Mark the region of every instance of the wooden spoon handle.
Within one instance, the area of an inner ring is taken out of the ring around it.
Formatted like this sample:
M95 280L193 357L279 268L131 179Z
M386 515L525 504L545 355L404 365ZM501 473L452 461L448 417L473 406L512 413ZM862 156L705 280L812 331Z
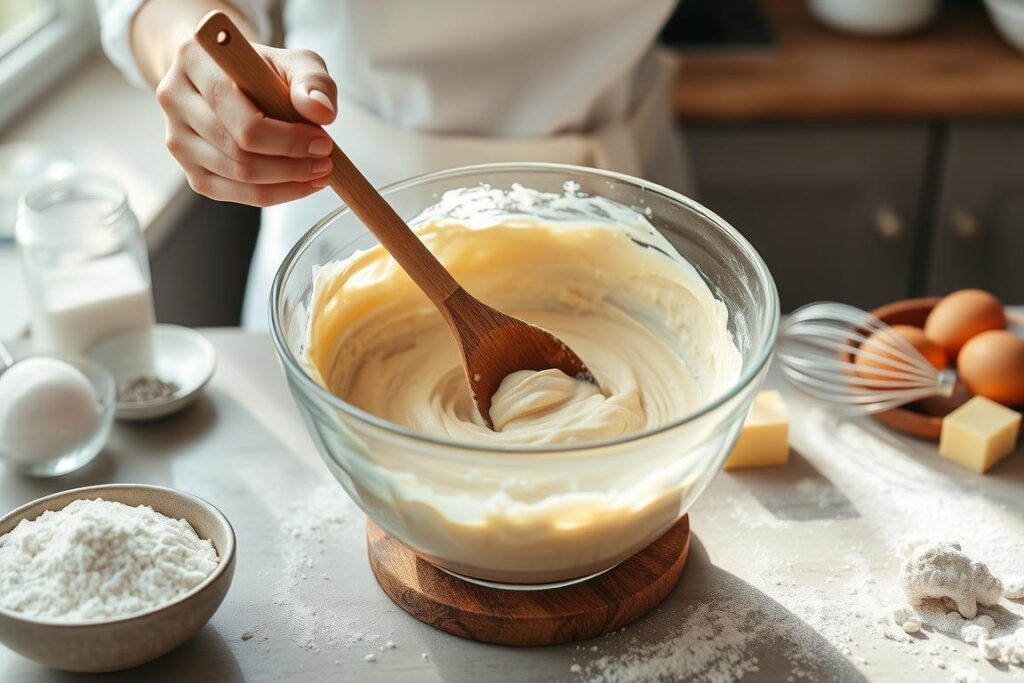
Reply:
M335 143L331 153L333 166L330 176L330 185L425 293L440 307L460 287L443 266ZM270 118L292 122L306 122L292 106L288 85L254 49L230 18L221 11L212 11L200 22L194 32L196 40L244 93Z

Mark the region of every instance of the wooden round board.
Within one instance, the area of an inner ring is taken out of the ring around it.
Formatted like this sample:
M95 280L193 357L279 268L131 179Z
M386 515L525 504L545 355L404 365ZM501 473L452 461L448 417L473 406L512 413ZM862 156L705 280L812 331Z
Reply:
M588 581L561 588L531 591L503 590L466 582L439 569L368 521L367 530L368 551L371 568L384 591L393 601L420 621L455 635L483 642L516 646L546 645L581 640L608 633L641 617L660 603L677 584L688 554L690 538L688 517L684 517L654 543L612 569Z

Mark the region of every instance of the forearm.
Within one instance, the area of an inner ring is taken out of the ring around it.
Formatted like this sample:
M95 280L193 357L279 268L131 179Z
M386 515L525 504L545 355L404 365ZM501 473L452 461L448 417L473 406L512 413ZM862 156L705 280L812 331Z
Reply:
M143 74L150 85L154 86L164 77L174 60L179 46L191 37L196 24L210 11L219 9L229 14L233 20L250 39L255 39L254 32L246 17L226 0L147 0L135 15L131 28L132 51Z

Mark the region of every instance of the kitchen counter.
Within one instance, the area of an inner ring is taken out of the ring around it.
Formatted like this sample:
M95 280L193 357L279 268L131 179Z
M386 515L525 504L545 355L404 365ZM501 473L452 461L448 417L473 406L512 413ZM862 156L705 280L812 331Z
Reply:
M657 648L681 658L670 671L702 672L710 678L746 671L745 680L856 680L899 678L900 682L947 680L961 667L977 669L987 681L1020 680L1024 670L970 661L971 646L928 632L906 644L888 640L872 625L874 601L892 592L899 560L893 548L898 536L938 524L946 539L958 535L984 558L1005 556L1024 536L1024 453L1017 451L986 477L975 475L939 458L931 444L898 437L868 420L842 421L791 393L773 372L768 384L784 390L794 420L791 462L783 468L720 474L691 511L694 544L677 590L654 613L617 633L577 645L516 649L472 643L420 624L391 603L376 584L366 561L363 517L327 473L294 408L269 339L230 330L207 331L219 354L218 370L202 401L185 412L162 422L139 425L118 424L106 451L85 470L56 480L31 480L0 470L0 506L5 510L57 490L106 482L140 482L183 488L212 502L229 517L238 535L238 563L233 587L213 620L190 643L144 667L109 677L53 673L0 647L0 680L10 683L36 681L271 681L284 680L453 681L584 681L603 656L610 662L637 648ZM389 639L399 647L381 651Z
M1024 114L1024 58L999 37L981 2L945 3L936 22L917 34L889 39L862 38L833 31L814 20L803 0L761 0L777 44L769 49L687 53L682 60L674 91L674 107L682 121L746 121L814 119L1015 117Z

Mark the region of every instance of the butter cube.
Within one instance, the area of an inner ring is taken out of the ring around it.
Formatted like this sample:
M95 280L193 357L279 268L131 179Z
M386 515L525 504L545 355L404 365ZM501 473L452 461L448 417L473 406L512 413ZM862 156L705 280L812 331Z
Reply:
M757 395L739 438L724 466L727 470L743 468L783 465L788 461L789 453L788 433L789 425L787 410L780 393L776 391L764 391Z
M944 418L942 424L939 451L942 456L978 473L984 473L999 461L1014 450L1021 423L1021 414L987 398L976 396Z

